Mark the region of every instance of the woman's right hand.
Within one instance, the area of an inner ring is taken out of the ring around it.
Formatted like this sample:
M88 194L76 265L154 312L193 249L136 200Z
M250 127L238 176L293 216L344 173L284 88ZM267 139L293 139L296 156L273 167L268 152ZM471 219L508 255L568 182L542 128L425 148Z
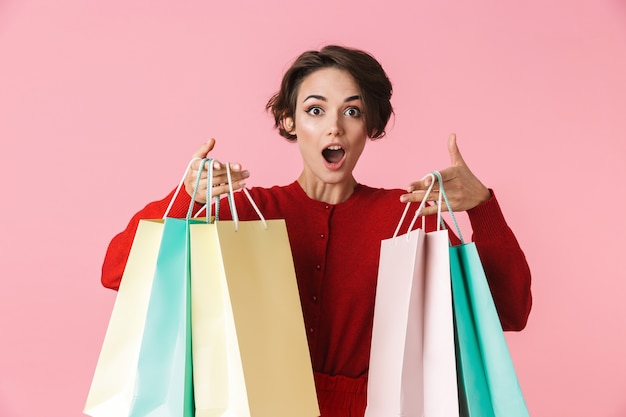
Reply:
M213 166L212 196L228 193L229 189L226 169L226 165L214 159ZM245 187L245 179L250 176L249 171L243 169L239 163L230 163L230 167L233 190L237 190ZM201 161L195 160L192 164L184 180L185 191L192 197L196 185ZM199 185L195 197L196 203L205 204L207 201L207 168L205 167L202 171ZM208 142L204 144L193 154L193 158L207 158L207 156L215 146L216 141L212 138Z

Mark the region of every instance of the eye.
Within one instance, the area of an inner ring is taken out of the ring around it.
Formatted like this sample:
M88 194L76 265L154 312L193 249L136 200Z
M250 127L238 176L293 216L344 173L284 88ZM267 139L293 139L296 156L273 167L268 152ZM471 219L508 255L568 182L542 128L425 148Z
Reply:
M323 114L323 110L320 107L316 106L312 106L306 110L306 113L313 116L318 116L322 114Z
M357 117L361 116L361 111L359 108L355 107L350 107L344 111L344 115L352 117Z

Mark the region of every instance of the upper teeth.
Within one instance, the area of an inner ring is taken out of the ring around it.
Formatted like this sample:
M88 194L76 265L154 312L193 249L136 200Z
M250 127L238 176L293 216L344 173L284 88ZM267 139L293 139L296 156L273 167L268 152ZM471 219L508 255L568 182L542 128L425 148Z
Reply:
M331 145L333 146L328 146L327 149L335 151L336 150L340 150L342 149L341 146L337 145Z

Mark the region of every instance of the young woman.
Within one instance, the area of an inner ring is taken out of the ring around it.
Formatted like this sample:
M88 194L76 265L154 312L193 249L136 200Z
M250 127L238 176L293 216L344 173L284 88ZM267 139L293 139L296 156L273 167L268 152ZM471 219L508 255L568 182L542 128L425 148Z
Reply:
M324 417L363 416L366 404L366 388L380 242L392 236L407 201L421 202L428 181L415 181L405 189L374 189L359 183L353 176L353 171L369 138L382 138L392 111L390 101L392 90L390 81L379 63L366 52L337 46L328 46L318 51L307 51L297 58L285 74L279 91L267 104L281 135L299 146L303 164L301 175L291 184L267 188L255 187L248 190L266 217L285 219L291 244L321 412ZM455 136L451 135L448 142L452 165L441 172L452 211L467 211L473 230L473 238L481 257L504 330L520 330L524 328L531 308L530 273L524 255L503 216L493 192L483 185L469 170L458 149ZM113 239L104 260L102 282L106 287L118 289L138 221L143 218L161 218L174 191L162 200L151 203L133 217L127 228ZM205 203L207 186L213 187L213 195L227 192L224 164L215 162L213 184L208 184L204 173L196 197L197 209ZM197 177L199 163L195 163L185 180L186 193L174 203L170 215L184 218ZM235 199L241 219L256 219L256 214L245 197L236 192ZM233 181L237 189L242 188L249 173L236 163L233 167ZM424 210L427 231L435 230L434 206ZM212 139L197 150L193 157L207 157L216 143ZM222 205L221 219L229 216L226 205ZM452 243L459 243L458 238L451 232ZM412 171L424 173L423 169L413 167ZM438 198L434 192L428 200Z

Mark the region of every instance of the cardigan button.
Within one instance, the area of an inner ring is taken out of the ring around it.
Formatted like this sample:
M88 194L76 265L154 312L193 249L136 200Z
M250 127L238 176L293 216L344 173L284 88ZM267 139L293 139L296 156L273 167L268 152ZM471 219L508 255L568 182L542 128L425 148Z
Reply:
M318 264L314 267L318 270L321 270L321 266L322 265Z
M314 329L311 327L307 330L309 330L309 333L312 333L310 334L314 333Z
M313 297L312 295L312 299L315 303L316 301L317 303L318 297L314 295Z
M325 234L320 234L320 237L321 239L325 238Z

